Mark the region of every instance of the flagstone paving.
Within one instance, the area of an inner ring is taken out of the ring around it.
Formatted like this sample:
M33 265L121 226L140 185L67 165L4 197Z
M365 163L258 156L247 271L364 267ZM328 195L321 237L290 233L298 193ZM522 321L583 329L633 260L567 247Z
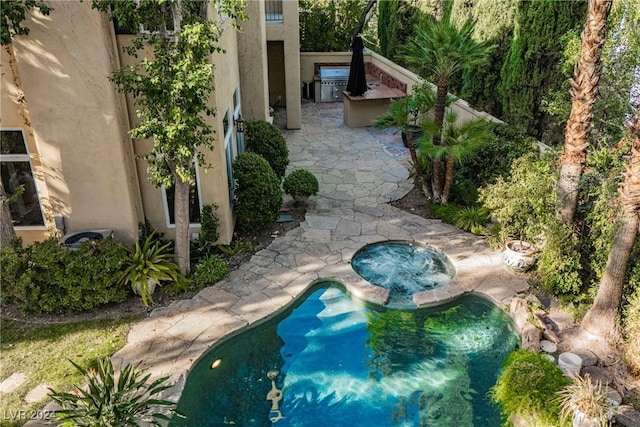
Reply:
M367 283L352 270L350 260L354 253L366 244L387 240L408 240L434 246L447 254L456 267L456 275L450 285L414 296L418 305L434 304L469 291L482 292L500 303L508 303L513 295L527 288L527 281L503 267L500 253L487 248L481 239L436 220L428 220L392 207L387 202L401 198L413 187L408 178L408 155L397 133L368 129L350 129L343 124L342 104L309 104L303 105L302 129L284 131L290 153L290 170L304 168L314 173L320 182L320 193L311 200L304 222L297 228L278 238L219 283L205 289L192 299L175 302L168 306L154 310L147 319L134 326L128 337L128 343L112 357L115 363L142 363L155 376L169 376L172 383L171 395L177 397L182 390L186 375L194 362L216 342L231 333L261 321L284 308L319 279L328 279L340 281L356 296L375 303L385 304L389 291Z

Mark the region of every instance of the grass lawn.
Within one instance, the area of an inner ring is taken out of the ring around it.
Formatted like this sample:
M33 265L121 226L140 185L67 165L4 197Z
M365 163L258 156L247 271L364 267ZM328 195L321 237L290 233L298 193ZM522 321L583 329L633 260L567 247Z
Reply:
M44 383L57 390L69 390L73 384L82 382L82 377L68 360L69 358L82 367L93 366L97 359L113 354L125 344L128 331L133 324L144 318L144 314L122 318L117 320L105 319L71 323L37 324L7 320L2 320L0 327L0 380L4 380L14 373L20 372L27 376L26 382L12 392L0 395L0 426L20 426L29 419L33 413L45 405L49 399L29 404L24 402L25 396L39 384Z

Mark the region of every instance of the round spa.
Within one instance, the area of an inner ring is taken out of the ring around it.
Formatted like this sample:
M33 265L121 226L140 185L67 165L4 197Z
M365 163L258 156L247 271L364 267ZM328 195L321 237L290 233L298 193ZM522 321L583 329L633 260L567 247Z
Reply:
M372 284L389 290L389 300L386 307L402 309L410 309L416 307L413 301L413 294L434 289L450 282L455 273L453 265L444 253L432 247L406 241L385 241L368 245L356 252L351 261L352 268L363 278Z

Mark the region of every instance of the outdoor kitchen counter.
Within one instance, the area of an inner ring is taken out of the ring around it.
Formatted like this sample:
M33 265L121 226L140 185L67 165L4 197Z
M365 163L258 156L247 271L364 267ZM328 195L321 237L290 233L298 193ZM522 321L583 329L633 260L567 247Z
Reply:
M343 91L344 115L344 122L346 126L351 128L371 126L375 124L376 119L380 116L386 113L392 100L407 95L399 89L391 88L382 84L371 76L367 74L367 85L368 89L363 95L357 96L353 96L347 91Z

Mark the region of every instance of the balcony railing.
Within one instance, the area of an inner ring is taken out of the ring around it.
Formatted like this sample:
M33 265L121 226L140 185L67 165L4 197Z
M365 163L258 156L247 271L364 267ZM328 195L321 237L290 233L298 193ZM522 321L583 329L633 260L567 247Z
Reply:
M267 23L275 24L283 22L283 15L282 0L265 0L265 17Z

